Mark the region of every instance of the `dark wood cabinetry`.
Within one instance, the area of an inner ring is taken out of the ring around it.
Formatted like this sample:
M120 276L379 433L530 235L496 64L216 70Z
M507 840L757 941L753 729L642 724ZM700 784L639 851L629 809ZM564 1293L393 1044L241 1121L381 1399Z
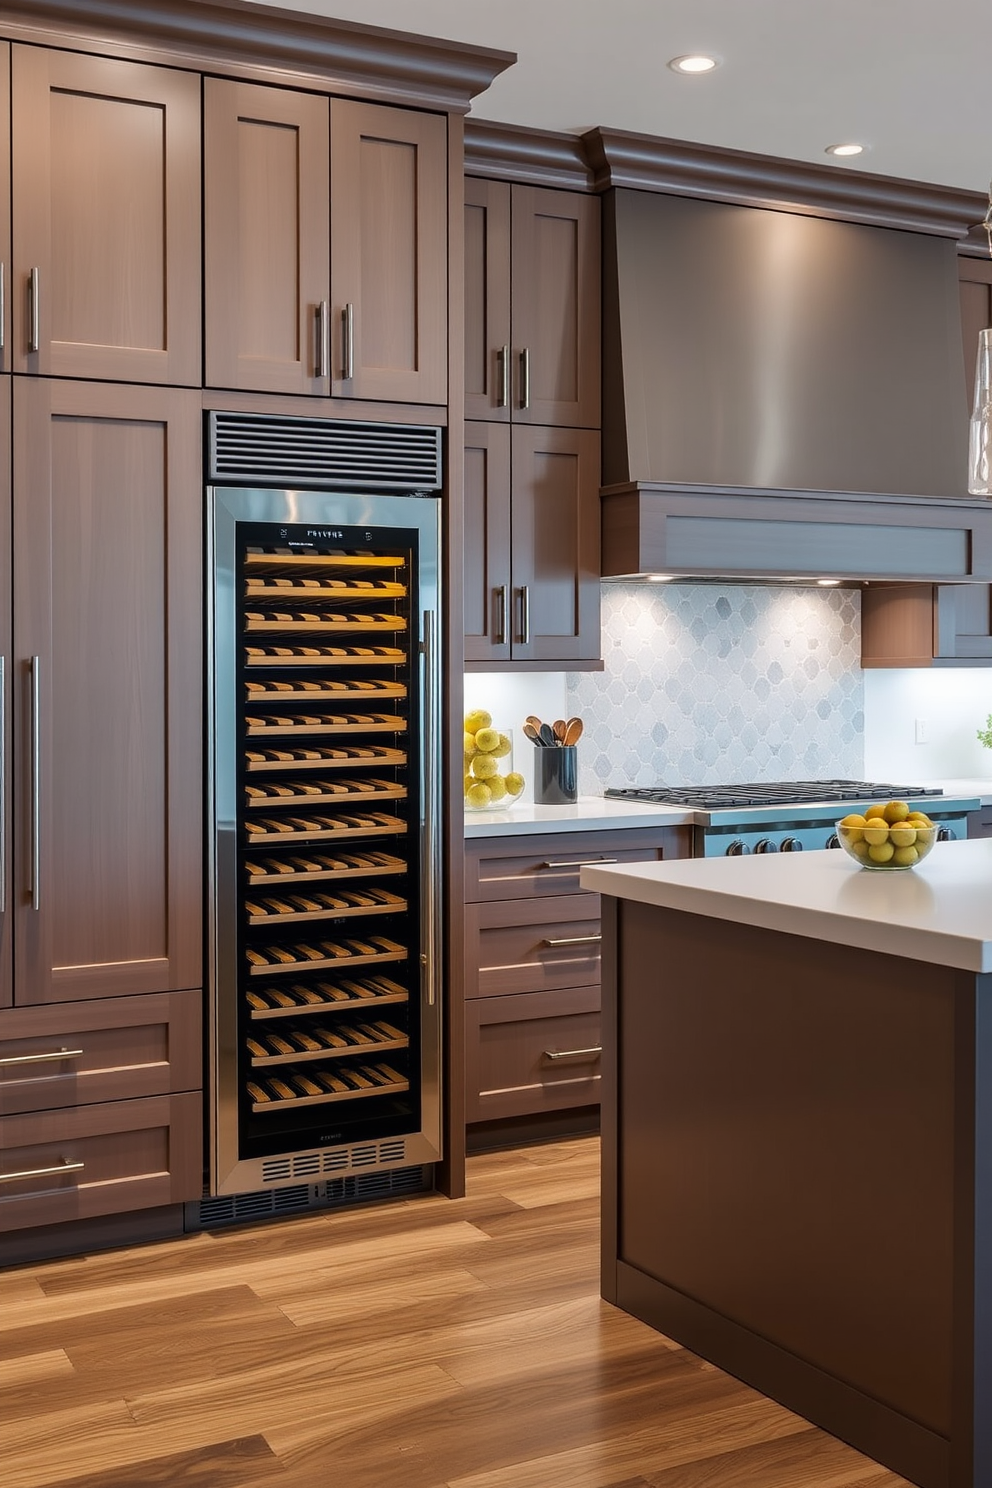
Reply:
M600 201L592 195L469 177L466 181L466 414L468 418L575 427L600 427Z
M592 430L470 423L466 425L465 487L465 555L466 665L531 663L542 668L600 665L600 592L599 434Z
M200 80L194 73L43 47L15 45L12 49L13 266L11 276L13 370L46 375L196 385L200 384Z
M435 404L445 402L447 386L447 142L444 116L220 79L206 79L204 105L206 382L213 387Z
M992 665L992 586L978 583L965 585L895 584L872 585L862 591L861 643L863 668L912 668Z
M8 43L0 41L0 373L11 369L11 314L10 310L12 277L11 264L10 181L10 48Z
M519 837L512 836L471 839L466 844L466 932L464 972L466 1002L466 1114L481 1139L484 1123L577 1113L599 1102L600 897L579 888L579 873L583 863L648 861L688 854L688 836L681 828L627 829Z

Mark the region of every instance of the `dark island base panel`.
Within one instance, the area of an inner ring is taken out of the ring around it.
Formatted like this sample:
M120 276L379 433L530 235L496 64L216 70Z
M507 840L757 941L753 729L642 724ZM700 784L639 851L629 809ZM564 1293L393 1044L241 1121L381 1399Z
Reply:
M992 977L604 896L603 1296L923 1488L992 1488Z
M949 1441L909 1420L728 1319L622 1262L617 1264L616 1303L622 1309L732 1375L923 1488L948 1488L951 1483ZM984 1488L976 1481L973 1488Z
M0 1237L0 1268L24 1264L37 1264L50 1260L178 1238L184 1235L184 1205L180 1203L136 1211L14 1231Z

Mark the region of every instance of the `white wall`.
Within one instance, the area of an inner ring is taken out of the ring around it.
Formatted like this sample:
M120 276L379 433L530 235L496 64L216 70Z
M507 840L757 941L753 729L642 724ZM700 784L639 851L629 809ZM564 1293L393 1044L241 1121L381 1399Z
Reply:
M945 778L992 777L992 751L982 747L974 736L992 711L992 667L915 670L869 670L864 673L864 729L865 771L867 778L905 779L912 784ZM916 721L922 719L926 742L916 744Z
M568 717L565 678L563 673L524 672L518 673L467 673L464 678L464 704L466 714L477 708L484 708L492 714L495 726L511 737L513 748L513 768L524 775L525 785L520 801L533 801L534 766L533 757L535 748L523 734L521 724L530 713L549 723Z

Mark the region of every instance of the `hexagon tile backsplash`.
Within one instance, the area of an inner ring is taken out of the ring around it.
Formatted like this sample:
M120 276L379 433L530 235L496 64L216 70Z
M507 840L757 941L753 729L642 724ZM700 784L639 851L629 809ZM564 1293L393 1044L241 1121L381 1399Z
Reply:
M600 794L607 785L694 785L863 776L863 675L860 665L860 591L833 588L610 583L602 586L603 673L566 673L569 711L584 718L585 733L579 747L580 793Z

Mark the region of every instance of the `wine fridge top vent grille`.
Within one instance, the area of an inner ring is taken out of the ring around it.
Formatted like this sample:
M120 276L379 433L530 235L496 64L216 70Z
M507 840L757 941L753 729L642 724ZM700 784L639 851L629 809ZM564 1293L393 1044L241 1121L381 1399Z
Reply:
M210 481L276 485L325 490L436 493L442 484L441 429L429 426L218 413L210 415L208 435L208 467Z

